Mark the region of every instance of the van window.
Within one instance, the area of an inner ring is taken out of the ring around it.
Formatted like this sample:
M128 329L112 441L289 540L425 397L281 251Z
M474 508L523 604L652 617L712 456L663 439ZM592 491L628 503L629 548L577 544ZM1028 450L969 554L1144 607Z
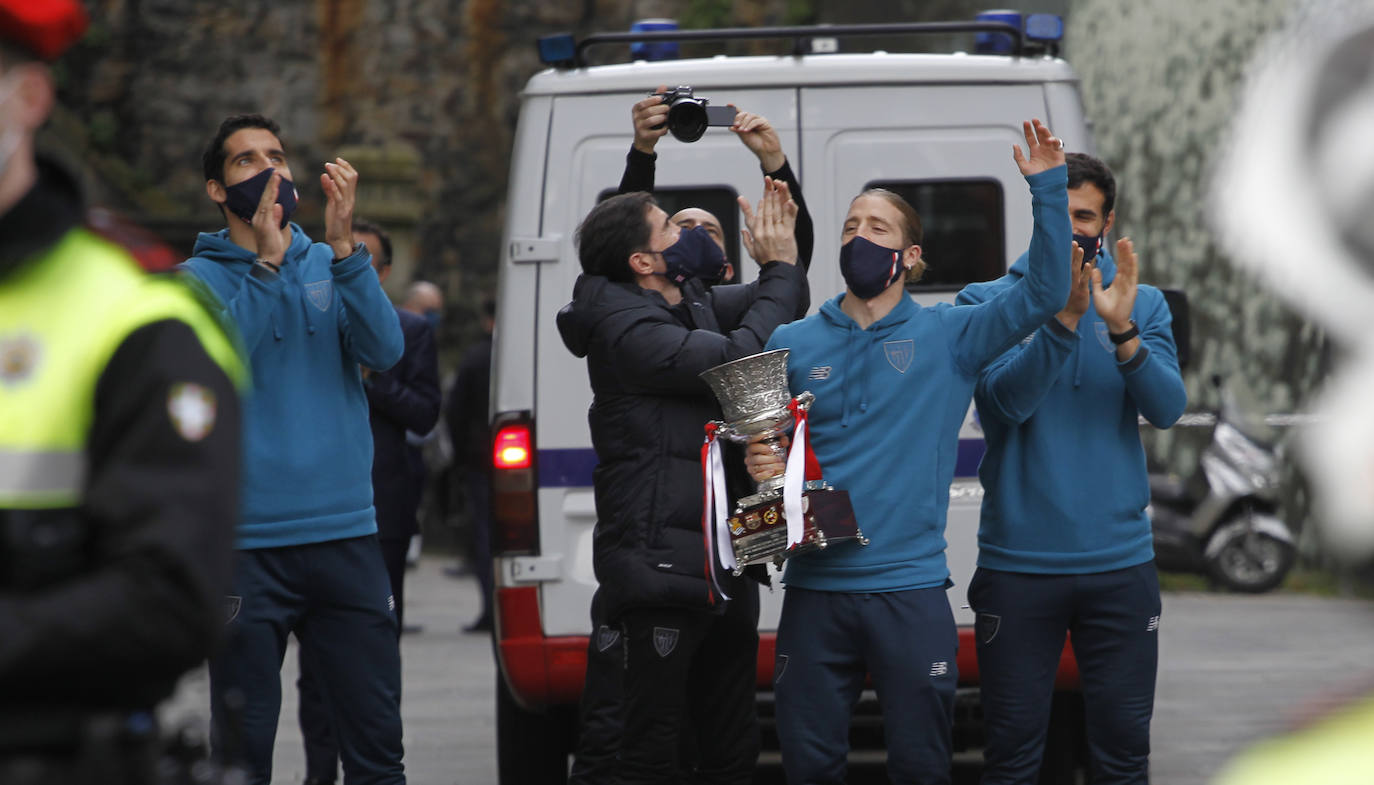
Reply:
M915 208L921 220L923 230L922 255L928 267L920 281L907 287L910 291L955 291L970 283L992 280L1004 274L1006 265L1003 192L1000 182L994 179L964 179L936 181L871 181L864 188L884 188L900 195Z
M684 208L694 207L706 210L716 216L722 226L727 257L736 270L740 271L739 209L736 202L737 192L728 186L708 187L658 187L652 194L661 208L671 216ZM598 196L598 203L617 194L615 189L607 189Z

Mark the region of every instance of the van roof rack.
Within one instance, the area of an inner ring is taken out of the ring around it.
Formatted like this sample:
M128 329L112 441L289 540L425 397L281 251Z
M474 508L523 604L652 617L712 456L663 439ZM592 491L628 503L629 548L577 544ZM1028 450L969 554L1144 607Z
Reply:
M1004 34L1010 40L1012 56L1020 57L1029 53L1026 32L1014 25L991 21L951 21L947 22L923 22L823 25L613 32L594 33L579 41L567 33L544 36L539 39L540 57L547 64L559 68L581 68L587 65L583 52L594 46L619 43L690 42L737 40L794 39L792 54L798 56L808 53L806 44L812 39L888 35L926 35L960 33ZM1036 43L1040 43L1039 38L1031 38Z

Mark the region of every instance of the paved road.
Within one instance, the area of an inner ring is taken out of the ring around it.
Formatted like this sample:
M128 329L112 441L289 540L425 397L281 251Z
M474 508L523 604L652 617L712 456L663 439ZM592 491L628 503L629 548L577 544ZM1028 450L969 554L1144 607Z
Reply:
M1374 673L1374 606L1362 602L1289 595L1253 597L1183 593L1165 595L1161 632L1162 660L1153 731L1152 782L1156 785L1203 785L1231 755L1251 741L1282 729L1305 707ZM404 700L408 780L415 785L483 785L496 782L492 698L494 673L489 641L485 637L461 634L460 628L477 614L476 582L449 578L442 573L446 560L427 556L409 578L407 620L425 626L421 634L403 636ZM274 784L300 783L304 776L299 729L295 721L295 647L283 667L284 718L279 728ZM204 672L189 675L167 715L174 720L203 718L206 712Z

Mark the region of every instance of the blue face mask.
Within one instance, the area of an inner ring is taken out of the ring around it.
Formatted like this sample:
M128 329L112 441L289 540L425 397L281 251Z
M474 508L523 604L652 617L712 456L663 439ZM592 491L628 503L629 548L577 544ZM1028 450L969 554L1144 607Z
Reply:
M226 188L226 209L247 223L251 223L269 181L275 170L269 167L253 177ZM297 194L293 182L283 177L279 184L277 202L283 207L280 228L285 228L297 205Z
M865 300L873 298L884 291L906 271L902 263L902 250L886 248L856 235L846 244L840 247L840 270L845 283L855 296Z
M1073 234L1072 238L1079 246L1083 251L1083 263L1085 264L1093 262L1099 252L1102 242L1102 235L1092 236Z
M727 262L724 252L703 226L681 230L678 241L662 252L668 279L679 285L689 278L695 278L708 285L719 282L724 275Z
M424 316L432 328L437 332L441 322L441 312L437 310L428 310L424 312Z

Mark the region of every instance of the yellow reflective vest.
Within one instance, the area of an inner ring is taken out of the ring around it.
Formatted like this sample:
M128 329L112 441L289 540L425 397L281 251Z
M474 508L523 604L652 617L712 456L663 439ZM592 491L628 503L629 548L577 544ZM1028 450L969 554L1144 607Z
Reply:
M41 257L0 278L0 509L48 509L78 506L87 468L86 441L93 420L97 381L116 350L132 332L157 321L180 320L192 328L206 352L241 390L247 384L247 369L227 332L183 281L145 274L125 251L81 229L72 229Z

